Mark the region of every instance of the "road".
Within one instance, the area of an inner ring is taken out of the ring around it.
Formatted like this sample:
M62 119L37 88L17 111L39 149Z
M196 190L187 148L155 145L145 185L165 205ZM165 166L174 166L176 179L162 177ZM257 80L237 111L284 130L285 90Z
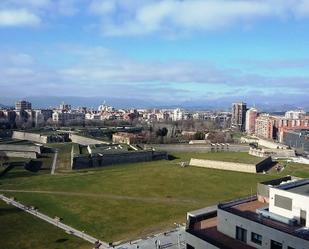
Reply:
M202 152L221 151L242 152L248 152L249 150L249 145L243 144L231 144L227 146L226 143L224 146L220 144L212 146L211 145L193 144L194 145L188 144L151 144L147 147L152 147L158 149L164 150L168 152Z
M70 226L69 226L54 218L52 218L40 212L36 209L30 208L18 202L6 197L5 196L0 194L0 199L7 203L8 204L12 205L45 221L64 230L67 233L76 236L93 244L95 244L98 240L101 244L100 249L106 249L110 248L108 244L106 242L100 241L97 239L89 235L82 231L77 230Z
M54 157L53 158L53 162L51 170L51 171L52 176L55 172L57 159L58 154L58 150L55 150Z

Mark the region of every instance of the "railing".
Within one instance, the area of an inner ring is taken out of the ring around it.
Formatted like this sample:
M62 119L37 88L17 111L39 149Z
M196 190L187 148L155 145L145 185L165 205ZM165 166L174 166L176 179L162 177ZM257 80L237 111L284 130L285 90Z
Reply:
M80 231L59 221L59 219L54 219L40 212L36 209L32 208L30 208L12 199L8 198L1 194L0 195L0 199L1 199L8 204L10 204L20 209L37 217L64 230L68 233L75 236L79 237L93 244L95 244L99 242L101 244L100 249L105 249L110 248L108 244L105 242L100 241L97 239L87 234L82 231Z

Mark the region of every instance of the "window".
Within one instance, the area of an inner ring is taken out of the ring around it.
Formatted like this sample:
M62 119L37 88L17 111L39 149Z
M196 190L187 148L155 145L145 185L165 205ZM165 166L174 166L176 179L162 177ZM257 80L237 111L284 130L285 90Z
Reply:
M296 249L294 247L288 246L288 249Z
M262 245L262 236L253 232L251 234L251 241L259 245Z
M196 249L194 247L189 244L186 244L186 249Z
M240 227L236 226L236 239L246 243L247 241L247 230Z
M282 243L275 241L271 240L271 245L270 249L282 249Z
M306 218L307 214L305 210L300 210L300 225L302 226L306 226Z
M290 198L278 195L275 195L275 200L274 204L277 208L278 207L288 210L292 210L292 199Z

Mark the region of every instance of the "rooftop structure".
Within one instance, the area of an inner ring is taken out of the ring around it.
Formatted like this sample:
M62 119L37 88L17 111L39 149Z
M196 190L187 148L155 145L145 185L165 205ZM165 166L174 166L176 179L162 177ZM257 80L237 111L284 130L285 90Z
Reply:
M284 178L258 184L258 194L254 196L222 203L214 207L203 209L193 212L187 213L187 221L186 238L187 248L219 248L223 249L256 248L285 249L302 249L309 248L309 205L309 179L295 179L291 177Z

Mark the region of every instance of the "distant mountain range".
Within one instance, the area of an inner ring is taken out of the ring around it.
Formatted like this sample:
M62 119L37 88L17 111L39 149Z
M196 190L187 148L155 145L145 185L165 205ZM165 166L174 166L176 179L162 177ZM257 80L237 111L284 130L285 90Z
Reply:
M92 107L95 109L105 101L106 104L119 108L164 108L168 109L177 108L182 108L190 110L218 110L225 111L230 110L232 102L237 101L242 101L242 99L233 97L227 98L219 98L215 100L209 100L205 99L199 100L188 100L171 103L171 101L167 102L147 100L143 99L129 98L97 97L87 97L65 96L60 97L58 96L28 96L30 97L18 98L20 99L24 99L31 102L34 108L49 108L59 106L60 103L64 102L75 107L82 107L80 106ZM309 101L305 100L299 99L297 103L289 103L287 100L285 103L277 99L272 99L265 101L262 99L255 99L255 102L247 101L247 107L256 106L260 111L269 112L279 112L301 108L309 112ZM0 97L0 107L14 106L16 100L18 99L10 97ZM246 99L244 99L245 103Z

